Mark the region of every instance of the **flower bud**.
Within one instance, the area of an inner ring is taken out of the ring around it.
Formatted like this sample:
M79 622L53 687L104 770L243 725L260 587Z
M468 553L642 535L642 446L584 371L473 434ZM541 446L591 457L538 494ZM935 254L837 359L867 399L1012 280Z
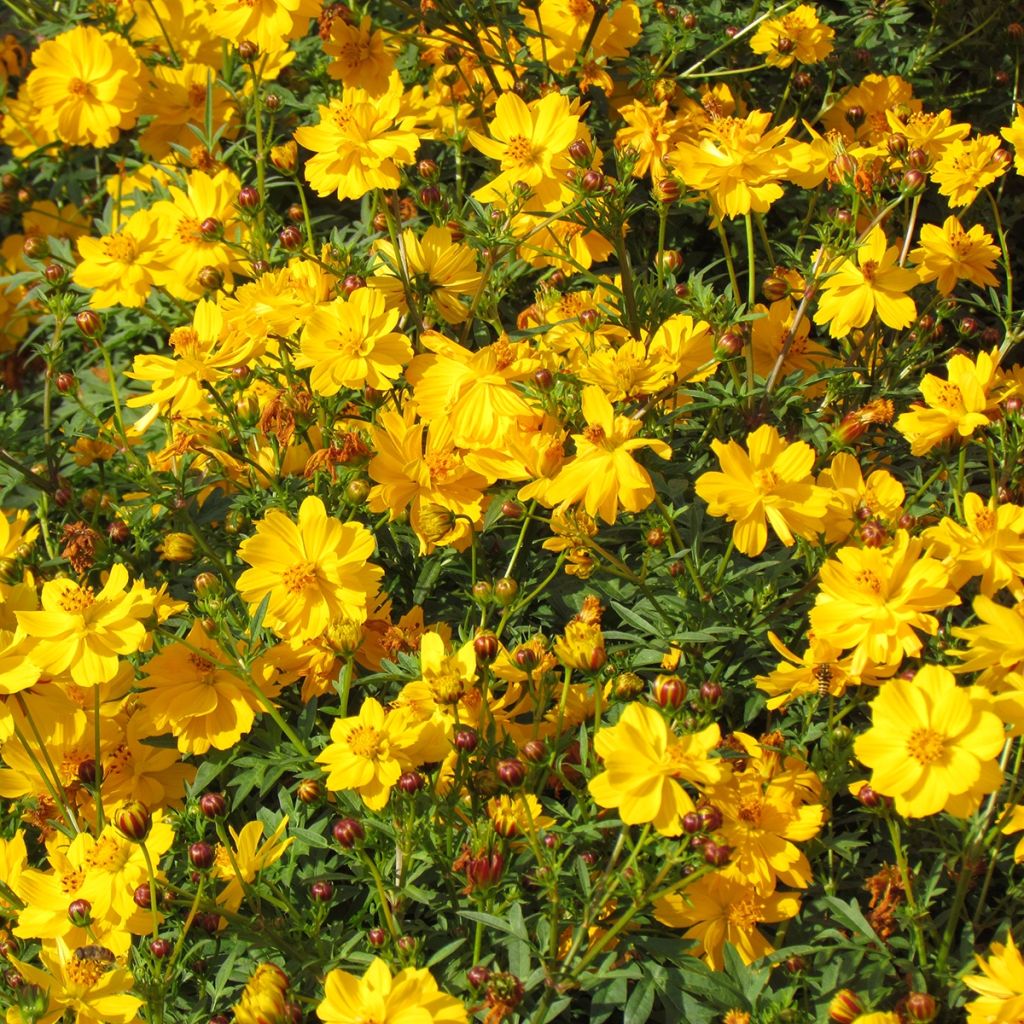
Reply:
M478 737L474 730L467 728L460 728L454 733L453 742L456 749L466 753L470 753L476 749L478 742Z
M238 194L237 201L238 206L246 210L253 210L259 207L261 199L260 194L258 189L252 186L246 186L241 188Z
M328 880L316 880L310 886L310 897L314 902L323 903L329 902L332 898L334 893L334 885Z
M478 661L488 664L493 662L499 651L500 647L498 639L494 633L490 632L484 632L476 636L473 641L473 647Z
M686 813L682 818L682 826L683 830L686 834L693 835L701 831L703 827L703 823L700 815L694 811Z
M645 683L642 677L633 672L622 672L613 679L612 683L614 696L620 700L632 700L639 696L645 689Z
M538 763L544 760L546 756L546 745L542 739L537 738L528 740L521 745L520 752L527 762L534 763Z
M112 817L112 822L115 828L126 838L133 841L141 842L148 836L152 823L152 816L147 806L139 801L128 801L116 810Z
M762 294L768 302L775 302L783 299L790 293L790 287L788 283L784 278L772 275L765 279L762 285Z
M341 290L347 297L357 290L366 287L366 280L362 275L350 274L343 279L341 286Z
M653 692L655 699L660 706L666 708L677 708L681 706L687 694L687 686L681 678L675 675L658 675L654 681Z
M227 810L227 804L223 795L218 792L206 792L199 800L199 806L201 811L207 818L214 819L223 816Z
M858 105L853 105L845 112L845 118L849 125L855 129L863 125L866 119L866 112L862 106Z
M37 235L28 235L25 239L22 247L24 255L32 259L42 259L48 256L50 252L50 248L45 238Z
M585 166L590 162L592 155L591 147L582 139L577 139L568 145L568 153L571 159L577 164L581 166Z
M290 173L294 171L297 163L297 143L291 140L281 145L272 147L270 153L270 159L275 168L284 173Z
M507 607L515 597L518 591L518 585L515 580L509 577L502 577L495 582L493 589L494 596L498 604L502 607Z
M422 159L417 164L417 174L423 179L432 183L437 181L440 176L440 169L438 164L432 159Z
M595 192L602 188L605 182L605 177L601 172L593 170L588 170L582 176L580 183L581 189L586 192Z
M703 855L705 862L712 866L721 867L729 863L731 856L731 848L709 840L704 843Z
M712 804L701 808L699 812L703 829L711 834L721 828L724 820L721 810Z
M238 44L237 49L238 56L244 63L251 64L255 62L259 55L259 48L257 44L250 40L243 40Z
M922 992L912 992L907 997L904 1004L904 1010L907 1017L918 1024L928 1024L936 1018L938 1010L936 999L929 994Z
M319 800L322 794L322 788L319 782L314 779L304 779L300 781L296 790L296 796L300 802L308 804L314 803Z
M922 171L926 170L930 162L929 154L924 150L916 147L908 151L906 158L906 163L909 168Z
M828 1011L828 1018L838 1024L852 1024L855 1019L863 1013L863 1005L858 995L849 989L841 989L830 1001Z
M475 965L467 970L467 980L472 987L479 988L486 985L491 975L490 970L484 966L480 965Z
M424 782L422 775L417 771L411 770L402 773L399 777L396 784L399 790L410 796L423 788Z
M740 331L733 329L722 334L717 340L716 347L719 353L724 357L734 357L742 352L744 345L744 337Z
M81 899L76 899L69 904L67 913L68 918L72 924L78 927L85 927L89 925L92 919L91 915L92 905L89 900Z
M680 184L675 178L669 177L664 177L655 182L653 188L653 194L655 199L660 203L669 204L676 202L680 197L682 190Z
M370 945L375 948L380 948L386 943L386 934L382 928L371 928L367 934L367 939Z
M542 391L549 391L554 383L554 377L550 370L542 368L534 372L534 381L537 387Z
M717 682L708 680L703 682L700 687L700 695L702 700L711 705L717 704L721 699L723 692L722 686Z
M672 273L678 271L683 265L683 258L681 253L675 249L667 249L662 252L660 256L660 265L662 270ZM656 258L656 265L659 261Z
M148 910L151 909L152 900L151 889L149 883L142 883L133 890L133 901L137 907Z
M902 188L910 194L917 194L923 190L927 182L927 178L923 172L914 168L909 168L904 174L902 178Z
M55 380L55 386L60 393L65 394L74 391L77 387L77 380L74 374L70 372L65 371L57 374Z
M103 322L99 315L93 311L87 309L78 313L75 318L76 324L80 332L87 338L94 339L100 336L103 331Z
M163 959L170 955L173 950L172 942L165 938L157 938L150 941L150 950L153 956L158 959Z
M299 228L293 225L289 225L281 230L278 237L282 247L287 250L295 250L301 248L303 241L302 233Z
M350 848L365 838L365 831L360 822L352 818L344 818L335 822L332 828L333 837L343 848Z
M498 776L505 785L512 787L516 787L522 784L525 779L526 773L526 768L522 761L516 758L510 758L499 761L497 765L497 772Z
M215 861L215 856L213 848L207 842L198 842L191 845L188 852L189 859L192 865L200 869L206 869L211 867Z

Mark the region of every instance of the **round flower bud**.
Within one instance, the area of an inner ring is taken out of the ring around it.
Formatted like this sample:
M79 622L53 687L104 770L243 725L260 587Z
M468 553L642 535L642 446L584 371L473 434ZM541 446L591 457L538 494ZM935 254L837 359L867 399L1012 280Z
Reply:
M201 222L199 226L202 237L206 240L213 240L219 238L223 232L223 224L218 218L208 217Z
M828 1011L828 1018L838 1024L850 1024L863 1013L863 1005L858 995L849 989L841 989L830 1001Z
M552 387L554 383L554 377L550 370L544 368L536 370L533 376L536 386L542 391L549 391Z
M589 332L595 330L599 323L600 317L598 311L592 308L587 308L579 313L578 319L582 327Z
M371 928L367 934L367 939L370 945L375 948L380 948L386 943L386 934L382 928Z
M675 249L666 249L661 253L660 260L661 269L670 273L674 273L682 267L683 263L683 258L681 253ZM659 262L656 257L655 264Z
M422 775L418 771L411 770L402 773L399 777L396 784L399 789L406 794L411 795L423 788L424 782Z
M215 856L213 848L208 843L200 841L193 844L189 847L188 854L191 864L197 868L202 869L210 868L214 864Z
M164 938L157 938L150 941L150 950L154 957L158 959L163 959L170 955L173 950L172 942Z
M143 909L150 910L152 901L151 888L148 883L142 883L133 890L133 902L139 907Z
M92 905L88 900L82 899L76 899L69 904L68 909L68 918L74 926L85 927L92 921L91 915Z
M938 1009L936 1001L930 994L922 992L912 992L907 997L904 1004L904 1010L907 1017L918 1024L929 1024L937 1015Z
M302 233L299 228L293 225L289 225L282 229L279 235L279 241L282 247L287 250L295 250L300 248L303 243Z
M680 21L684 28L690 31L696 28L698 21L697 16L691 12L687 12L682 15Z
M261 198L258 189L252 186L246 186L240 189L237 199L238 206L246 210L252 210L257 208L260 204Z
M498 639L494 633L490 632L484 632L476 636L473 641L473 647L478 661L488 664L494 661L499 651L500 647Z
M703 827L703 823L700 814L694 811L686 813L682 818L682 826L685 833L693 835L701 831Z
M417 173L420 177L429 182L434 182L438 180L440 176L440 169L438 164L432 159L422 159L417 164Z
M866 112L862 106L855 105L846 110L845 118L849 125L855 129L863 125L866 119Z
M264 99L264 107L271 112L275 112L280 108L282 101L280 96L275 93L268 93Z
M472 596L474 601L481 604L489 602L493 596L493 589L488 581L478 581L472 588Z
M1007 24L1006 32L1010 39L1017 43L1021 42L1024 38L1024 25L1017 21Z
M206 291L218 291L223 285L224 280L223 274L218 268L211 266L205 266L199 272L197 276L197 281L200 287Z
M654 681L653 693L656 701L661 707L674 709L682 706L687 694L687 687L685 683L678 675L658 675Z
M71 392L77 388L77 380L74 374L70 372L65 371L58 374L55 379L55 386L60 393L65 394Z
M509 577L502 577L495 582L493 589L494 596L498 604L503 607L507 607L515 597L518 590L518 585L515 580Z
M516 787L522 784L525 779L526 773L526 768L522 761L516 758L510 758L499 761L497 765L497 774L501 781L506 785L512 787Z
M350 481L345 490L345 496L348 501L353 504L363 504L367 499L371 489L369 482L362 478L357 478Z
M94 759L90 758L80 762L76 774L79 781L87 785L91 785L95 783L97 776L97 767Z
M588 170L582 176L580 182L580 186L584 192L595 192L602 188L605 182L605 177L601 172L593 170Z
M349 274L342 280L341 290L346 296L350 296L356 290L366 287L366 280L363 276L354 274Z
M215 933L220 928L221 917L218 913L212 912L205 912L197 914L194 920L197 926L209 934Z
M716 348L723 357L732 357L741 353L744 346L744 338L740 331L734 329L725 332L717 339Z
M677 298L684 299L689 295L690 291L689 286L684 283L679 283L674 287L673 292Z
M911 194L917 194L923 190L927 181L925 174L921 171L914 168L910 168L904 174L902 180L902 188Z
M199 807L201 811L207 818L214 819L223 816L227 810L227 804L223 795L218 792L206 792L199 800Z
M713 805L707 805L699 810L703 828L709 832L714 832L721 828L724 820L722 813L719 808Z
M792 974L796 974L801 972L806 969L806 961L802 956L796 955L792 955L785 960L784 964L788 972Z
M924 150L920 148L913 148L906 154L906 163L909 168L922 171L928 168L930 161L928 153Z
M83 310L76 315L75 320L77 326L80 332L87 338L94 339L100 336L103 331L103 322L99 315L91 310Z
M669 177L659 178L654 184L653 189L654 198L660 203L669 204L676 202L680 197L682 190L680 184L675 178Z
M116 810L112 817L112 822L115 828L126 838L133 841L141 842L148 836L152 823L152 816L147 806L139 801L128 801Z
M59 264L51 263L45 267L43 274L47 282L53 285L57 285L63 282L67 275L65 268Z
M893 158L901 159L905 158L909 151L909 143L907 137L901 133L892 133L886 137L886 146L888 151Z
M790 288L789 284L783 278L772 275L765 279L762 285L762 293L766 300L770 302L774 302L782 300L789 294Z
M319 782L314 779L302 779L298 785L296 791L296 796L300 802L308 804L314 803L319 800L322 794L322 788Z
M527 762L534 763L538 763L544 760L547 752L545 742L541 739L537 738L528 740L521 745L520 752Z
M259 55L259 48L257 44L250 40L243 40L238 44L237 51L239 57L244 63L251 64L255 62Z
M365 838L365 831L360 822L352 818L344 818L335 822L332 828L333 837L343 848L350 848Z
M490 970L484 966L480 965L475 965L467 970L467 980L472 987L479 988L487 984L491 974Z
M712 866L721 867L729 863L731 856L731 848L709 840L704 843L703 851L703 855L705 862Z
M536 667L538 660L537 654L532 647L523 646L517 649L513 655L513 659L518 667L524 671L529 672Z
M804 71L796 73L793 77L793 87L802 92L810 89L813 84L813 79L811 75Z
M577 139L568 145L568 153L571 159L577 164L583 166L587 165L591 161L592 152L590 146L582 139Z
M612 682L615 698L622 700L632 700L639 696L645 689L645 683L642 677L633 672L623 672L616 676Z
M717 682L708 680L702 683L700 687L700 696L707 704L717 704L721 699L723 691L722 686Z
M334 885L328 880L316 880L310 886L310 897L314 902L323 903L329 902L332 898L334 893Z
M523 512L523 506L517 502L512 500L508 500L503 503L501 507L501 512L504 517L511 519L518 519L522 518Z
M25 255L32 259L42 259L49 255L50 251L49 246L45 238L35 235L28 235L25 239L22 248Z

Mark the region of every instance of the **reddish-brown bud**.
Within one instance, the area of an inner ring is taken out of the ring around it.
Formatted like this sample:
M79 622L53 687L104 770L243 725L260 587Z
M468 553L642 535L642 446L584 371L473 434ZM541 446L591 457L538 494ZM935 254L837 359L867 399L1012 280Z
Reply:
M717 704L721 699L723 691L721 684L717 682L708 680L701 684L699 692L702 700L709 704Z
M494 582L493 593L497 603L503 607L508 606L515 597L518 591L518 585L516 581L509 577L503 577Z
M834 995L828 1006L828 1018L838 1024L850 1024L863 1013L863 1004L858 995L849 989L842 989Z
M679 677L675 675L659 675L654 682L653 693L656 701L661 707L670 708L677 708L682 705L687 693L686 683Z
M654 184L653 189L654 198L659 202L667 204L675 202L680 198L682 191L681 184L674 178L668 177L658 179Z
M237 49L238 56L244 63L251 64L255 62L259 55L259 48L257 44L250 40L243 40L238 44Z
M484 966L480 965L475 965L467 970L466 977L470 985L475 988L479 988L486 985L491 975L490 970Z
M352 818L344 818L335 822L332 828L332 833L335 840L344 848L350 848L365 839L365 831L360 822Z
M544 760L547 752L545 741L539 739L531 739L523 743L520 747L520 752L522 756L527 762L534 763L538 763Z
M534 381L537 387L542 391L548 391L553 387L554 381L554 377L550 370L542 368L534 372Z
M289 225L281 230L278 237L280 243L283 248L289 251L299 249L303 243L302 231L296 225Z
M143 909L150 910L152 901L151 890L149 883L142 883L133 890L133 901L135 905Z
M64 372L58 373L55 379L55 386L60 393L65 394L72 392L77 388L77 380L74 374L65 370Z
M153 956L158 959L162 959L170 955L173 950L173 945L167 938L157 938L152 940L149 945L150 950Z
M592 152L590 146L582 139L577 139L568 145L568 153L571 159L578 165L583 166L589 164L592 156Z
M78 927L86 927L91 921L92 904L88 900L82 899L76 899L69 904L67 913L69 919L72 924Z
M355 274L349 274L343 280L341 286L342 292L347 296L360 289L366 287L366 280L363 276Z
M867 115L863 107L859 105L853 105L846 111L845 118L849 125L855 129L864 124Z
M478 635L474 638L473 645L474 651L478 660L486 664L488 664L493 661L499 652L500 646L498 639L494 633L486 632Z
M197 282L202 289L209 292L218 290L223 286L224 280L222 271L213 266L204 266L199 272L197 276Z
M261 199L260 194L258 189L252 186L246 186L240 189L237 199L238 206L246 210L252 210L259 207Z
M744 345L744 338L742 333L737 330L728 330L717 339L716 348L723 357L732 357L736 356L742 352Z
M386 943L386 934L382 928L371 928L367 934L367 939L370 945L375 948L380 948Z
M396 784L399 790L409 795L414 794L423 788L424 782L423 776L417 771L412 770L401 773Z
M296 791L296 795L299 801L303 803L310 804L317 802L321 797L322 793L322 786L316 779L304 779L299 782Z
M199 807L202 813L208 818L214 819L223 816L227 810L227 804L223 795L218 792L207 792L200 797L199 802Z
M99 315L92 310L87 309L78 313L75 318L76 325L81 333L88 338L94 339L100 336L103 332L103 322Z
M199 869L207 869L214 865L215 855L213 847L208 843L200 841L190 845L188 852L189 859L192 865Z
M516 758L499 760L496 768L498 776L505 785L512 787L516 787L522 784L526 776L526 768L523 762Z
M66 279L67 273L64 267L59 264L51 263L44 268L43 274L47 282L53 285L58 285Z
M684 832L690 835L693 835L701 831L703 827L701 817L695 810L687 813L682 817L682 827Z
M910 168L904 174L902 180L902 187L908 192L914 194L918 193L924 189L927 181L925 174L918 169Z
M601 172L593 170L588 170L582 176L580 180L580 186L584 192L595 192L602 188L605 182L605 177Z
M328 880L316 880L310 886L310 897L315 902L324 903L328 902L332 899L334 892L334 885Z
M420 177L429 182L434 182L438 180L440 176L440 169L438 164L432 159L422 159L417 164L417 172Z
M929 1024L937 1017L938 1007L935 998L928 993L920 992L912 992L907 997L904 1003L904 1010L907 1017L918 1024Z

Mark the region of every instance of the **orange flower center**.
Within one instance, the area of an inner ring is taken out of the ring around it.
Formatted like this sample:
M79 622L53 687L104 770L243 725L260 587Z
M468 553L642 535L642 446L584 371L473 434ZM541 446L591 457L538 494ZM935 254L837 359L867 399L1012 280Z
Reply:
M70 895L77 892L85 880L85 873L79 870L71 870L61 876L60 885L62 892L66 895Z
M450 669L446 663L441 672L431 676L427 682L436 703L444 705L454 705L458 703L464 692L465 684L458 673Z
M126 263L134 262L137 252L136 243L132 237L124 234L118 234L108 238L104 244L104 248L108 257L115 262Z
M870 570L862 569L855 577L858 585L863 589L877 595L881 593L882 587L881 582L876 574Z
M760 825L763 808L763 801L756 797L743 802L739 809L738 816L740 820L755 827Z
M104 961L89 960L72 957L65 966L65 970L69 988L73 987L83 989L91 989L111 965Z
M737 901L730 903L726 910L726 916L730 924L743 931L750 931L755 927L759 920L760 905L753 897L748 895Z
M529 167L534 165L536 161L536 151L531 141L520 135L516 135L507 141L507 159L509 163L519 167Z
M950 409L959 409L962 405L962 394L958 386L954 384L946 382L939 382L934 398L934 403L938 406Z
M983 508L977 512L975 519L976 528L979 533L989 533L996 527L997 521L996 515L991 509Z
M295 564L286 570L282 576L282 583L288 592L294 594L300 594L317 584L317 567L314 563L303 561Z
M939 761L942 757L944 749L944 737L930 729L924 728L913 729L907 741L907 753L921 764L926 766Z
M205 106L207 91L205 84L193 83L188 88L188 106L193 107Z
M108 872L115 873L121 870L130 858L130 850L126 844L110 836L106 836L97 841L95 846L87 855L85 859L87 866Z
M593 15L593 6L589 0L569 0L568 7L569 13L578 19L591 19Z
M60 597L58 601L59 606L68 614L83 614L92 605L94 598L92 587L74 587L66 590Z
M754 480L758 488L762 494L770 494L774 492L778 486L779 480L777 476L773 471L765 469L756 471L754 475Z
M867 260L862 264L860 268L863 277L869 284L874 282L878 266L877 262L873 260Z
M359 757L371 760L378 760L384 737L373 727L365 725L357 725L349 734L347 742L352 753Z
M90 87L88 83L79 78L75 77L68 82L68 90L71 95L80 97L89 95L90 91Z
M432 483L441 483L449 481L454 475L459 465L458 459L450 452L429 452L424 457L424 462L428 469Z
M210 674L214 667L212 663L199 655L191 652L188 656L189 663L196 669L198 674L202 676L206 676Z
M605 430L599 425L589 425L584 430L582 436L588 441L596 445L602 444L606 438Z

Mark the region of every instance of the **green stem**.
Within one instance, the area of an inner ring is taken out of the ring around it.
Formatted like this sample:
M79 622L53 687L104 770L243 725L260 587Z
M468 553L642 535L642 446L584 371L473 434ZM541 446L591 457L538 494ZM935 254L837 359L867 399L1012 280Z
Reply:
M382 876L372 859L360 846L359 856L371 874L377 891L382 913L389 932L392 938L396 943L400 937L395 923L385 889Z
M146 865L150 891L150 907L152 923L152 936L155 940L159 934L159 913L157 905L158 895L158 885L152 859L144 840L139 843Z
M339 717L344 718L348 717L348 705L354 669L354 659L350 656L346 658L340 681L340 686L338 691L339 697Z
M736 303L740 303L740 289L728 239L721 216L717 216L717 225L716 225L727 266L731 286L734 299Z
M920 920L920 909L915 896L905 851L903 847L898 823L891 813L886 813L886 820L897 865L903 885L911 920L919 966L923 971L927 963L924 936Z
M1008 319L1013 313L1013 274L1011 261L998 204L990 190L986 188L985 193L988 198L992 208L995 225L1003 256L1006 279L1006 313Z
M102 758L101 735L101 713L100 686L94 686L94 741L95 779L94 798L96 806L97 820L97 835L102 831L105 821L102 793Z

